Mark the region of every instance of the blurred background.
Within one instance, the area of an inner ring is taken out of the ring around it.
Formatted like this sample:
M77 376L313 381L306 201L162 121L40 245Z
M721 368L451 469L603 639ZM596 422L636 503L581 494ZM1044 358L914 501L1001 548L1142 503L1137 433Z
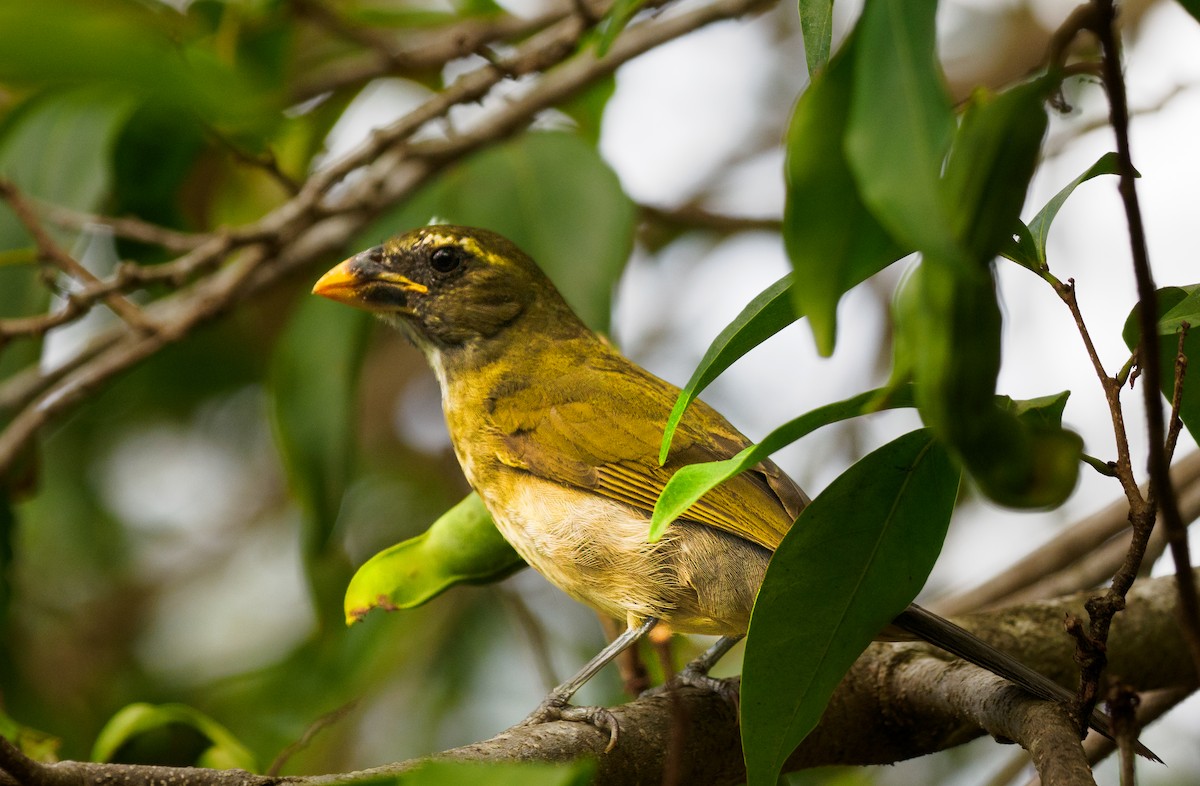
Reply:
M103 723L131 702L180 702L225 725L264 768L287 750L284 773L333 772L380 764L486 738L524 717L555 681L569 674L604 643L597 617L526 570L496 586L457 588L419 609L342 624L341 593L354 568L384 547L417 534L467 492L441 420L437 385L419 353L382 325L306 294L336 255L157 353L46 431L3 526L8 542L0 681L6 715L61 740L61 758L86 758ZM783 212L782 132L807 77L795 6L784 2L755 17L713 25L640 56L575 105L543 113L532 132L481 152L372 224L360 248L446 212L498 225L539 258L593 325L608 331L629 356L672 383L684 384L715 335L758 293L788 270L775 222ZM473 55L405 79L391 74L304 98L305 78L354 49L313 8L398 38L452 16L504 12L531 18L552 7L539 1L315 3L174 2L151 13L179 42L235 65L255 89L275 95L287 120L263 130L234 92L212 98L211 126L182 119L167 100L139 103L49 72L44 85L13 49L0 56L0 171L32 195L90 212L126 214L192 232L253 221L287 196L286 182L230 153L264 140L295 180L343 154L481 60ZM1135 162L1157 284L1191 284L1200 279L1200 27L1175 2L1124 3ZM803 322L786 330L726 372L703 396L752 439L808 409L883 384L891 361L885 314L902 264L857 288L842 302L838 352L820 359ZM1006 320L1001 392L1020 399L1071 389L1065 418L1095 456L1111 457L1114 442L1104 400L1068 313L1044 281L1007 262L998 266ZM1082 311L1110 373L1129 357L1119 331L1135 300L1125 225L1113 179L1100 178L1079 188L1049 236L1049 266L1061 278L1075 277ZM1075 4L1056 0L945 0L938 29L950 90L961 99L977 84L1004 86L1038 63L1051 33ZM970 587L1119 495L1115 481L1086 471L1074 497L1058 511L1016 514L970 498L962 504L926 594L935 598ZM1102 91L1092 80L1079 80L1053 124L1025 217L1113 147ZM821 430L775 459L813 495L864 453L917 424L910 413L889 413ZM985 741L884 770L795 774L793 782L984 783L1019 751ZM1200 776L1200 705L1194 698L1142 737L1171 767L1143 769L1144 784L1194 783ZM113 320L100 309L39 341L0 346L0 372L9 380L32 361L47 369L72 357ZM74 255L99 274L128 257L152 265L163 253L94 227L60 233ZM338 443L336 485L313 491L301 423L342 423L353 439ZM123 3L102 3L70 20L100 52L120 43ZM0 317L24 316L31 276L11 257L0 259ZM519 79L449 118L461 126L523 88ZM621 701L617 675L605 673L579 696L584 703ZM834 44L858 15L855 2L836 3ZM0 212L3 250L27 245L10 215ZM1134 455L1145 455L1142 420L1131 406ZM737 673L737 656L722 663L722 673Z

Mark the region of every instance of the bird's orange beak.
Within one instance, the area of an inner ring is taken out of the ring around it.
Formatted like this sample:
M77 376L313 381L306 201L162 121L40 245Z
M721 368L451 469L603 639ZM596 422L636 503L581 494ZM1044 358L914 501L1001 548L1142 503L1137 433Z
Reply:
M352 264L355 258L351 257L328 271L315 283L311 293L339 302L354 306L359 306L361 299L359 292L359 280L353 269Z
M429 288L398 273L379 268L378 254L372 249L350 258L337 265L322 276L313 287L312 293L351 306L378 313L392 312L403 309L405 293L426 294Z

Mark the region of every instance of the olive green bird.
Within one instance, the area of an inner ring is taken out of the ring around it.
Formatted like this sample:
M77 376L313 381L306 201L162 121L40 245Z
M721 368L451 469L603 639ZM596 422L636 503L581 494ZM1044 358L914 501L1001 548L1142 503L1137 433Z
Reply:
M682 418L665 465L657 461L663 428L680 390L626 359L580 321L535 263L506 238L482 229L440 225L413 230L346 260L319 279L313 293L376 313L411 339L424 353L441 384L443 408L456 454L471 486L480 494L504 537L531 566L572 597L629 625L626 631L545 700L526 722L559 718L588 721L617 734L616 720L605 709L568 706L578 688L661 620L677 632L718 635L724 638L680 675L684 681L716 687L706 670L747 632L755 598L773 552L808 501L802 490L769 460L711 490L656 542L648 542L649 520L659 493L676 470L690 463L727 459L750 444L722 415L696 400ZM1071 702L1071 693L951 623L914 605L897 617L892 626L1008 678L1040 697Z

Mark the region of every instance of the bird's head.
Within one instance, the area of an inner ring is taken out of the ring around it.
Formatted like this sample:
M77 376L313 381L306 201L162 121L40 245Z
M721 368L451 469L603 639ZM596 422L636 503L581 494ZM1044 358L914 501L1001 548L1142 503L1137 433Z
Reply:
M524 316L541 314L540 322L558 323L576 320L549 281L528 256L501 235L484 229L436 224L407 232L347 259L318 279L313 293L378 314L408 334L422 349L440 351L496 337Z

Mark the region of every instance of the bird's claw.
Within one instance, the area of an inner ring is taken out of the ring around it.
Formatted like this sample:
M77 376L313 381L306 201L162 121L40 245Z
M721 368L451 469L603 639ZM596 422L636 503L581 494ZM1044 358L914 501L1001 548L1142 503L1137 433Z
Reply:
M523 726L531 726L557 720L585 723L609 734L609 740L604 750L605 753L611 752L617 743L619 734L619 725L615 715L607 708L592 706L575 706L568 704L566 699L552 695L548 697L518 725Z
M640 697L648 697L662 695L671 691L687 686L715 693L737 710L739 706L740 695L736 678L730 678L724 679L711 677L703 670L688 666L664 684L650 689L642 693Z

